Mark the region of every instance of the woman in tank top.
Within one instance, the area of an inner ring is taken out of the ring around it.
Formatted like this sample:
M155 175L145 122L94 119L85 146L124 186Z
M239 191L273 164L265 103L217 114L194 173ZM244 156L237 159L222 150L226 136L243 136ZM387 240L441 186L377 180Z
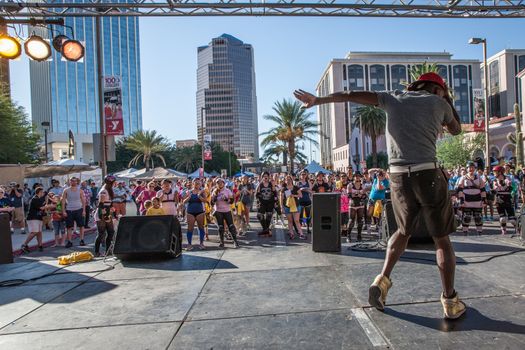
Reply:
M161 184L162 189L157 193L157 197L161 200L163 209L167 215L171 215L176 216L177 214L177 206L179 199L178 192L172 188L172 180L164 179Z
M193 233L195 222L197 222L199 233L200 243L199 247L205 250L204 240L205 236L204 223L205 217L204 202L207 200L206 195L201 188L201 180L196 178L193 182L193 189L187 192L186 197L183 202L187 205L186 211L187 215L187 222L188 226L187 237L188 243L187 250L193 250L192 241Z

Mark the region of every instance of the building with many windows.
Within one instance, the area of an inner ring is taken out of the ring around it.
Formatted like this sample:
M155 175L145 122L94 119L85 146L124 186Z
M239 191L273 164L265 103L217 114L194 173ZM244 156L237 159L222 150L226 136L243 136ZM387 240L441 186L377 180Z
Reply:
M446 52L424 52L420 53L400 52L350 52L344 59L333 59L323 73L316 90L318 96L325 96L335 92L349 90L388 90L403 89L406 83L411 83L410 71L412 67L423 64L424 62L437 64L439 73L453 90L455 98L455 106L460 116L462 123L471 123L474 117L473 102L474 89L481 89L481 79L480 62L476 60L453 59L451 54ZM321 105L317 107L317 114L319 119L321 136L320 142L321 160L321 165L337 170L344 170L351 165L355 169L360 169L360 160L365 158L371 151L371 140L360 132L358 126L353 123L359 105L338 103ZM378 141L379 151L386 151L385 139L381 137Z
M63 61L61 55L53 50L52 60L44 62L30 61L31 99L32 119L35 125L41 129L41 122L49 122L48 144L50 149L50 158L57 159L67 157L69 129L74 134L76 159L86 162L94 161L93 146L93 133L100 133L99 117L95 27L95 17L67 17L64 23L70 27L50 26L47 30L36 28L37 34L50 38L60 34L64 34L82 42L85 46L85 56L82 62L71 62ZM142 128L141 86L139 40L139 19L135 17L102 18L102 47L104 63L103 75L120 76L122 85L122 110L125 136ZM75 32L72 36L69 27Z
M201 124L204 128L204 133L211 135L212 142L218 142L223 149L234 152L240 158L252 157L258 160L259 154L257 104L253 47L230 35L224 34L211 40L209 45L198 48L197 91L196 95L197 115L197 126L199 143L203 140Z
M515 103L519 104L523 112L525 105L521 94L522 90L517 74L525 69L525 49L505 49L490 57L487 61L489 68L489 99L488 104L489 116L494 117L503 117L513 113L513 107Z

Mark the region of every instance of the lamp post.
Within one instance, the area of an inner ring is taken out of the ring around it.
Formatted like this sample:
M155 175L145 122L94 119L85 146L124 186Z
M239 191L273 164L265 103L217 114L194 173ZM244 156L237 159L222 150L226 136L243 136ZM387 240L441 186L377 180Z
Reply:
M229 136L228 150L229 166L229 174L230 178L232 176L231 165L231 154L233 146L232 143L233 143L232 138L233 137Z
M487 47L486 38L472 38L467 43L475 45L482 44L483 48L483 54L484 76L484 92L485 106L484 110L485 128L485 166L490 168L489 131L489 121L488 98L488 94L489 84L488 77L487 52Z
M48 128L50 125L51 124L47 121L43 121L42 123L41 121L41 126L43 127L44 131L45 152L45 161L47 164L48 160Z
M210 107L206 106L205 107L201 107L201 135L202 139L201 144L201 163L203 178L204 176L204 162L205 164L204 155L204 111L209 111L210 109Z

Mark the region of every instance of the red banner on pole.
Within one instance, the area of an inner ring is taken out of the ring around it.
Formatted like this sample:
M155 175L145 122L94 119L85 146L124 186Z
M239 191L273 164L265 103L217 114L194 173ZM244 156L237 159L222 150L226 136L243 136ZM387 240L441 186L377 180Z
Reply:
M485 130L485 120L483 119L475 119L474 122L474 132L484 132Z
M105 131L106 135L113 136L124 135L123 114L122 104L121 83L120 77L116 76L104 76L104 105Z
M123 119L106 119L106 135L111 136L120 135L124 135L124 132Z

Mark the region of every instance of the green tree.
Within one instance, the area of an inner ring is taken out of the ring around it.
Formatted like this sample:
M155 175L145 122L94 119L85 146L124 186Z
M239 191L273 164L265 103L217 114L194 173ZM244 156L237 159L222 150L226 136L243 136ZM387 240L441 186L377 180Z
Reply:
M409 73L412 80L413 81L414 81L418 80L421 75L432 72L435 73L439 73L439 69L437 65L437 63L429 63L425 61L421 64L414 65L410 68Z
M176 148L174 152L174 157L175 163L173 167L175 169L182 172L189 173L200 167L201 163L201 146L195 145L190 147L186 147Z
M286 145L288 158L290 165L289 169L293 172L297 150L296 145L299 140L306 141L311 141L313 145L317 146L318 142L312 137L319 134L318 128L318 124L310 119L312 113L307 113L305 109L301 108L301 102L283 99L281 102L275 102L273 109L275 115L264 115L264 119L274 122L275 126L260 135L264 137L260 145L266 147L271 144L275 143L282 142Z
M177 170L190 173L201 167L202 157L202 149L200 144L197 144L191 147L178 148L173 151L173 165L169 165ZM215 171L219 172L223 169L229 170L231 163L231 172L234 173L240 171L240 165L235 154L226 151L216 142L211 142L212 155L212 159L205 161L205 165L204 167L206 172L210 172Z
M132 134L123 141L125 148L134 152L135 152L135 156L131 160L128 165L129 168L133 165L144 164L147 171L155 167L154 161L154 157L159 158L165 167L166 165L165 157L161 154L169 149L170 145L166 139L154 130L151 131L147 130L139 130Z
M356 117L354 121L354 127L359 128L361 127L364 133L371 138L372 156L372 167L378 167L377 148L377 138L385 133L386 125L386 115L384 111L376 107L372 106L362 106L357 109L356 113Z
M459 166L465 166L466 162L473 159L472 158L475 152L480 149L484 149L485 141L485 137L483 133L477 133L473 136L468 136L463 133L455 136L449 135L438 141L436 150L437 160L445 166L445 167L450 169Z
M107 167L108 173L114 173L122 170L127 169L130 162L135 156L135 152L126 148L123 140L116 141L115 150L115 155L116 161L111 161L107 163Z
M240 170L240 164L237 159L236 155L232 152L225 151L220 145L219 143L213 142L211 143L212 153L212 160L205 161L205 171L208 172L214 171L219 172L223 169L227 169L229 172L229 167L231 163L231 173L234 174ZM199 144L199 153L201 149Z
M382 169L387 169L388 167L388 156L386 152L379 152L377 155L377 167L381 168ZM366 159L366 163L368 168L373 168L373 155L371 154L369 155L368 155Z
M0 143L0 163L9 164L15 163L28 164L33 164L41 161L43 155L39 146L41 135L35 132L34 128L29 121L29 118L22 107L12 102L8 95L0 94L0 135L2 135L4 142Z

